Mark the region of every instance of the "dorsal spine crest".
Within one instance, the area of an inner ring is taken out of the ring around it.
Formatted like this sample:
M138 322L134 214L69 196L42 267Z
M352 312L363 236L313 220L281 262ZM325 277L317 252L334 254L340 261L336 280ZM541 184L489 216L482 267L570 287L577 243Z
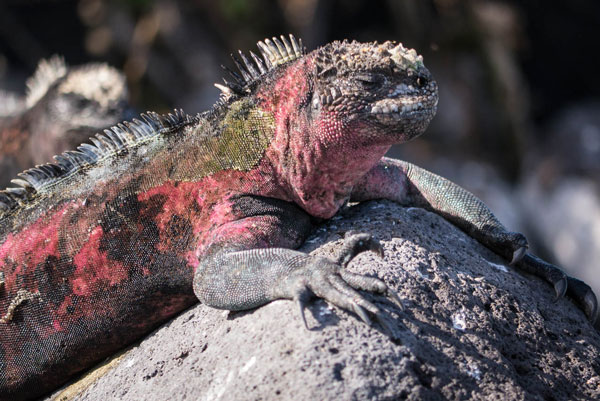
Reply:
M28 108L32 106L47 93L49 87L51 86L61 78L67 74L67 66L64 59L61 56L55 55L48 59L45 59L40 61L33 76L26 81L26 104Z
M0 219L13 212L20 207L29 204L37 195L54 186L63 180L81 170L95 165L102 161L134 146L142 143L156 136L178 131L181 126L193 122L194 118L186 114L181 110L176 110L173 114L161 115L153 112L141 113L141 120L135 119L130 122L121 123L90 138L92 144L86 143L81 144L76 150L67 151L54 157L56 162L36 166L19 174L17 178L10 181L16 186L0 191Z
M222 91L222 100L227 100L233 96L243 96L250 93L251 86L257 82L267 74L279 66L298 59L305 55L305 50L301 40L297 40L294 36L290 34L289 39L282 35L278 38L266 39L257 43L259 51L263 58L262 61L254 52L249 52L251 60L242 52L238 50L239 58L232 54L231 56L239 72L240 73L231 70L225 66L221 66L231 75L233 81L224 80L224 85L218 83L214 85Z

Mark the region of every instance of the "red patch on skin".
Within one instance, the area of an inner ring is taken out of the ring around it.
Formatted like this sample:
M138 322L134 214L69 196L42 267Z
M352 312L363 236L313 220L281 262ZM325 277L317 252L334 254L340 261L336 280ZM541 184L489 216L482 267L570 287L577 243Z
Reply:
M168 181L159 186L152 188L145 192L138 194L137 199L142 203L151 201L153 197L160 196L163 200L160 210L153 218L159 231L160 240L155 246L158 251L164 252L171 248L172 235L169 231L169 224L175 215L188 220L192 227L192 232L195 237L203 235L208 226L206 212L210 210L210 194L218 190L219 186L211 186L210 178L199 182L181 182L176 185L173 181ZM191 267L195 269L199 262L187 251L183 256ZM143 208L140 213L145 215L147 209ZM152 204L148 204L147 208L152 208ZM206 189L211 188L212 192Z
M200 188L197 188L198 183L188 182L181 182L176 186L171 180L157 187L152 188L145 192L138 194L138 201L143 202L148 200L154 196L161 195L166 199L162 207L162 211L155 217L155 221L160 231L163 232L173 215L187 215L195 199Z
M198 219L196 203L198 198L202 192L202 185L196 182L181 182L176 185L171 181L167 181L161 185L150 189L148 191L138 194L138 201L143 202L149 201L156 196L161 196L164 200L160 212L155 215L153 219L159 230L160 241L155 246L158 251L163 252L168 251L172 246L172 241L178 238L172 238L172 233L169 232L169 224L174 215L187 219L192 225L194 234L197 235L199 230L196 223ZM141 214L146 213L145 208L140 211Z
M0 246L0 269L5 273L6 277L5 287L7 291L10 291L15 283L17 275L23 275L34 269L37 265L44 262L48 256L58 256L59 229L62 225L63 220L68 214L69 209L74 208L74 202L64 205L49 216L43 216L25 229L16 234L10 233ZM5 264L6 261L13 261L16 265L15 271L10 271ZM28 288L29 291L34 291L36 288Z
M103 231L101 227L97 225L91 232L88 240L74 257L73 262L76 268L73 274L72 286L74 295L85 296L91 296L97 291L98 287L115 285L128 278L128 270L122 263L109 259L106 252L100 250L99 247L103 235Z
M272 246L273 239L270 238L269 233L274 226L279 223L277 219L270 216L263 216L259 217L252 217L231 222L219 228L217 241L227 243L237 243L246 245L249 248L263 248ZM279 238L274 239L279 241Z
M193 249L182 250L182 256L193 270L198 267L200 258L204 252L206 246L211 243L212 234L215 229L225 224L242 217L235 215L231 198L237 194L254 194L264 196L271 196L288 200L275 180L265 179L273 174L272 167L267 159L263 159L257 168L250 171L224 170L203 178L196 182L180 182L177 186L172 182L166 182L143 193L138 194L138 201L143 202L151 201L152 196L160 195L164 198L161 210L153 218L159 230L160 240L156 247L160 252L171 248L172 235L167 228L174 215L190 221L194 238L193 243ZM141 213L146 213L142 208Z
M198 267L200 264L200 254L198 250L193 250L195 251L190 251L185 254L184 257L188 265L195 271Z
M52 323L53 328L55 332L62 331L63 329L60 323L57 319L54 319Z

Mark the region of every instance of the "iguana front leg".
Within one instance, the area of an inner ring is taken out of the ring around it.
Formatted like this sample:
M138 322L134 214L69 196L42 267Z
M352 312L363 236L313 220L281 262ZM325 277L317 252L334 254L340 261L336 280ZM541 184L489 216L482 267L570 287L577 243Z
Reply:
M502 256L521 269L544 279L554 286L557 298L567 293L579 303L592 323L599 324L597 299L590 287L581 281L568 276L559 268L527 252L527 240L522 234L508 231L498 220L484 203L472 194L454 183L428 171L407 162L387 158L383 158L362 180L354 189L352 195L352 201L361 201L375 199L389 199L407 206L418 206L434 212L442 216L494 251Z
M381 280L351 273L343 269L348 262L360 252L370 250L382 253L380 244L367 234L356 234L346 238L341 254L336 261L289 249L299 247L312 228L308 214L297 207L286 202L254 197L252 210L249 216L224 224L214 231L209 241L210 245L202 257L194 276L194 292L201 302L215 308L231 310L242 310L254 308L277 299L292 299L296 301L305 325L304 308L312 293L339 307L354 312L366 323L370 323L367 311L379 318L380 309L356 291L363 290L387 294L399 303L398 299Z

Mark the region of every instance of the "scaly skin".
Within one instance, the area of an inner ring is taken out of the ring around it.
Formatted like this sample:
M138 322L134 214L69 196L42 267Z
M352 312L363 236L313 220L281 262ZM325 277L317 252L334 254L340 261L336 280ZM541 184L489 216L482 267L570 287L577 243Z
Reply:
M76 67L67 67L63 60L55 56L50 59L41 61L35 74L27 81L28 95L10 110L0 110L0 188L5 188L18 173L35 165L52 161L52 156L74 148L96 132L132 117L132 112L128 104L128 94L124 76L115 69L104 64L92 63Z
M259 43L265 61L241 62L241 77L223 86L223 97L212 111L193 117L178 113L173 116L145 115L142 121L121 125L96 139L96 147L84 146L57 159L59 165L29 170L21 175L20 188L0 193L0 283L0 311L6 311L0 323L0 398L17 400L38 396L156 327L196 301L231 310L249 309L279 298L295 299L301 312L312 293L356 314L365 321L382 313L356 290L379 292L399 301L381 280L348 273L343 269L358 252L382 249L368 234L350 235L336 261L294 251L312 230L313 222L333 216L346 201L385 198L423 206L440 213L503 256L521 258L526 243L522 235L508 232L476 198L452 183L402 162L381 158L391 145L421 135L436 112L437 86L415 52L394 43L335 42L304 56L293 41ZM522 259L529 270L537 269L528 264L529 254Z

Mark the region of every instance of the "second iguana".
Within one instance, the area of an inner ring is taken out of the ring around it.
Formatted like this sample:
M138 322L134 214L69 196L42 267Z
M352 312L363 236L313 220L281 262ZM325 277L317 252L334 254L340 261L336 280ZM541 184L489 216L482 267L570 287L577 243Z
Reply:
M90 63L76 67L68 66L63 58L56 55L40 62L34 74L26 82L27 92L23 98L0 90L0 188L5 188L18 173L37 164L47 163L52 160L52 156L74 148L95 133L133 116L133 112L128 102L128 92L124 75L114 68L102 63Z
M368 234L349 235L339 258L333 261L293 250L301 245L316 223L333 216L346 202L383 198L426 208L440 214L514 264L552 283L558 297L570 292L593 323L597 320L597 299L589 287L528 252L525 236L506 230L481 201L457 185L409 163L382 157L391 146L422 134L435 114L438 100L438 86L416 52L397 43L334 42L305 55L301 43L284 37L258 43L263 57L239 55L239 73L220 87L224 94L212 110L192 117L181 112L170 115L143 114L141 119L119 124L76 149L56 157L56 163L27 170L14 181L17 187L0 192L0 398L17 400L39 396L153 329L198 300L210 306L231 310L250 309L280 298L296 300L302 315L307 299L314 294L368 321L382 312L357 291L363 290L395 296L381 280L351 273L343 268L358 252L381 249Z

